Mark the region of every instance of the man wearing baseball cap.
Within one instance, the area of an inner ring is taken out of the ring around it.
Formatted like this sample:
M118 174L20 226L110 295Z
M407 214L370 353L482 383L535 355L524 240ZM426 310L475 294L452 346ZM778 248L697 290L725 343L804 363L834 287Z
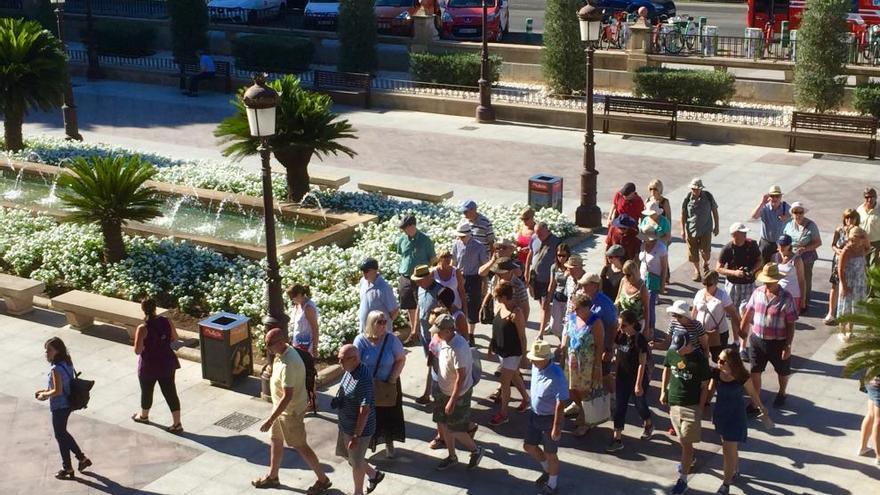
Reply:
M777 251L776 239L781 235L786 224L791 220L790 205L782 199L784 195L779 185L772 185L766 194L762 196L761 202L757 205L752 213L751 218L755 220L760 219L762 227L759 246L763 263L770 262L773 254Z
M418 334L417 304L418 298L418 286L410 279L416 267L422 265L432 266L436 260L435 248L430 237L417 229L415 215L407 214L401 220L399 226L401 233L396 242L396 251L401 257L398 270L399 280L399 297L400 309L407 310L411 331L407 344L415 342Z
M755 288L755 274L759 272L763 264L762 256L757 242L747 238L748 228L742 222L734 222L729 229L732 240L722 248L716 267L718 273L726 277L725 290L730 297L735 308L741 313ZM741 354L743 358L747 358L747 342L741 340L734 331L734 342L741 347Z
M489 254L483 245L473 238L471 224L465 220L458 227L456 233L456 239L453 243L452 252L454 262L463 275L465 298L465 311L469 326L469 335L473 338L475 326L479 321L479 314L482 301L482 294L483 278L480 274L480 267L489 261Z
M492 246L496 239L491 221L486 217L477 211L477 203L470 199L463 202L460 206L459 210L467 221L471 226L471 235L487 249L487 251L491 251Z
M393 332L393 320L399 315L399 305L391 287L380 274L378 261L374 258L368 257L360 262L359 269L362 273L362 278L359 282L358 287L360 304L358 313L359 321L359 331L363 334L368 314L374 310L382 311L387 319L387 332Z
M536 339L526 357L532 362L532 367L530 391L531 407L524 442L524 450L542 466L542 475L535 481L541 488L541 494L551 495L557 493L557 488L560 465L557 453L563 424L565 420L564 405L569 399L569 386L562 368L553 361L553 352L549 343Z
M643 200L636 191L635 183L627 182L620 190L615 193L609 213L608 220L609 227L615 219L622 214L626 214L633 218L637 219L641 217L642 211L646 208Z

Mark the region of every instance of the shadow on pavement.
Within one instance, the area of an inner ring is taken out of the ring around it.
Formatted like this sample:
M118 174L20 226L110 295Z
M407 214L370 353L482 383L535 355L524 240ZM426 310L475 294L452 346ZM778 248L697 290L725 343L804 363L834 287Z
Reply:
M163 495L157 492L148 491L141 489L124 486L106 477L91 471L84 471L81 475L73 479L78 483L87 486L96 492L111 494L115 495L124 494L155 495Z

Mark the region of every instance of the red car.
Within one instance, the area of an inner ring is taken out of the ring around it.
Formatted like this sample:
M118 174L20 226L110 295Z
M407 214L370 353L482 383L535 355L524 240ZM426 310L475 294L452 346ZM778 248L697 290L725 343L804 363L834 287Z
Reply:
M441 34L442 38L465 39L482 39L482 0L448 0L441 16ZM509 24L508 0L485 0L487 4L487 37L489 41L501 41L504 35L508 32Z
M413 24L412 17L420 7L419 0L375 0L375 14L377 19L378 29L379 33L401 36L413 36Z

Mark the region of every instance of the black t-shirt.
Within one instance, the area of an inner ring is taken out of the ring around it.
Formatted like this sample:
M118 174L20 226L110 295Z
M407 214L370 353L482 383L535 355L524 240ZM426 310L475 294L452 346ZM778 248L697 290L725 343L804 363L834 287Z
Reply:
M742 246L737 246L732 242L728 243L721 251L719 261L723 267L733 270L744 269L748 271L750 275L746 277L727 276L727 280L733 283L740 284L746 284L755 282L755 274L751 272L761 258L761 254L757 242L747 238Z
M618 364L618 368L617 372L619 376L625 376L634 380L637 376L639 364L639 358L640 354L648 354L648 343L643 334L639 333L629 336L623 332L619 332L615 338L616 348L616 357Z
M602 289L603 293L613 301L617 298L621 281L624 275L622 271L616 272L612 269L610 265L605 265L601 271Z

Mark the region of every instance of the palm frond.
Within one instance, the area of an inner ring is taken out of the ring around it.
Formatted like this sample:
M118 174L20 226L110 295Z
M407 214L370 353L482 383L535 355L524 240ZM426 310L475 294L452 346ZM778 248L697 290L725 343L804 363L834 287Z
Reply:
M43 29L37 21L26 21L22 19L2 18L0 22L0 114L21 110L23 116L32 110L49 111L62 105L67 76L67 57L62 43L47 30Z
M880 299L874 298L860 302L857 306L857 312L840 318L840 322L853 324L852 338L839 349L836 356L838 360L845 360L844 375L851 376L860 374L869 379L880 374ZM880 290L880 266L875 265L868 271L868 282L874 291Z

